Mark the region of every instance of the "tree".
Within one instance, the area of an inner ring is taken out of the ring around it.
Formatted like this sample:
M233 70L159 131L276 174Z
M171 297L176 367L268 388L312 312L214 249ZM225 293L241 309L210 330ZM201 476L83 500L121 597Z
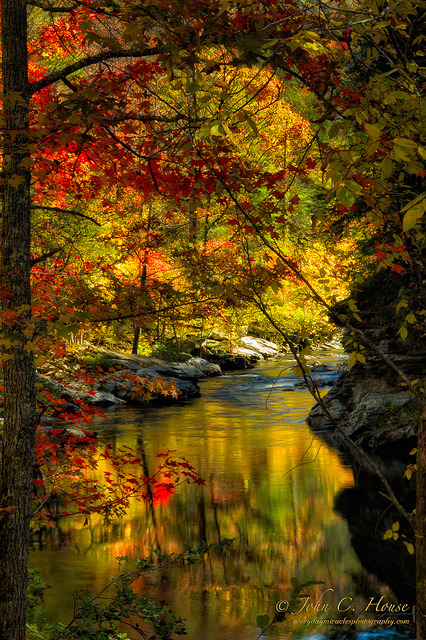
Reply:
M3 68L4 134L2 200L1 271L3 306L12 316L9 332L3 339L3 360L5 399L0 492L0 534L3 542L0 554L0 572L2 584L0 594L0 634L2 638L25 639L26 594L33 471L34 440L37 421L35 399L35 377L33 353L25 348L28 338L24 331L30 318L31 300L30 278L31 243L30 220L31 210L30 187L30 161L28 132L29 90L27 60L27 6L24 0L13 1L7 0L1 5Z

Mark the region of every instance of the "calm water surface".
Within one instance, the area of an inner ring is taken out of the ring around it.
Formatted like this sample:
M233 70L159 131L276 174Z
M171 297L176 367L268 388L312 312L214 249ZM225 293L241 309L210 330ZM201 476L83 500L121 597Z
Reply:
M346 523L333 510L334 497L343 489L353 485L353 472L342 464L337 454L311 434L304 420L314 402L305 389L293 387L296 380L289 371L290 360L261 363L255 370L200 381L202 397L185 405L154 409L121 408L108 411L106 420L95 426L99 434L107 434L115 446L144 447L149 472L153 473L158 464L157 453L171 448L194 465L206 482L205 486L183 485L153 507L135 501L126 515L106 525L98 516L91 516L88 521L63 519L34 539L31 566L40 569L51 588L45 596L46 606L54 617L65 620L71 615L73 589L93 594L102 589L117 569L117 557L147 557L155 547L167 552L182 552L187 545L196 547L205 539L208 544L228 538L235 539L226 554L209 556L201 563L184 568L163 569L153 573L136 587L156 599L169 600L175 613L187 619L188 640L254 640L259 635L255 616L273 612L276 602L289 596L293 575L300 580L323 580L326 585L311 588L314 603L329 588L325 600L333 610L344 596L351 596L362 609L364 602L360 584L367 582L371 593L387 593L387 589L363 570L351 547ZM295 619L273 628L265 637L289 638L302 632L301 623L318 616L317 612L305 610ZM323 355L322 361L336 363L338 356ZM308 634L315 631L313 624Z

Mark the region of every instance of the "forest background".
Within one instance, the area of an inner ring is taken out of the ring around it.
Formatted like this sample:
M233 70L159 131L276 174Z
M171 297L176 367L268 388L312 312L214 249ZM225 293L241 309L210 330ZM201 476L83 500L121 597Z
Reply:
M292 342L323 336L328 330L328 315L345 328L351 365L365 365L373 352L390 361L382 348L367 338L361 302L367 291L377 298L384 291L392 291L394 338L403 350L416 350L424 337L424 239L426 150L424 144L424 5L419 2L337 2L333 4L248 0L185 1L65 0L61 3L1 0L3 131L1 277L4 422L2 437L0 591L1 638L25 638L27 556L32 504L34 447L40 412L46 411L34 373L69 353L70 336L81 334L88 340L138 351L173 337L178 344L188 333L220 331L232 336L254 321L267 332L265 317ZM424 381L410 379L390 360L402 383L410 388L419 412L417 517L409 516L416 530L418 569L418 639L425 637L424 517L425 427ZM341 298L347 298L346 306L334 306Z

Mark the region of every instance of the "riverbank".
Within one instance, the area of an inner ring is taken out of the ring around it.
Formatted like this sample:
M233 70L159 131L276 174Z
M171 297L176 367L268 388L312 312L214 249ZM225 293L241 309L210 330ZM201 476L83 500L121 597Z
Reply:
M280 352L280 347L268 341L251 337L242 338L244 347L209 360L199 357L193 357L185 362L170 362L147 356L123 353L105 348L88 346L73 356L38 374L39 392L59 398L62 403L62 410L69 414L77 414L81 412L81 403L96 407L116 406L129 404L143 406L161 406L188 401L200 395L199 380L208 377L220 376L222 371L252 368L256 362L275 356ZM46 415L42 418L46 422L51 421L51 416Z

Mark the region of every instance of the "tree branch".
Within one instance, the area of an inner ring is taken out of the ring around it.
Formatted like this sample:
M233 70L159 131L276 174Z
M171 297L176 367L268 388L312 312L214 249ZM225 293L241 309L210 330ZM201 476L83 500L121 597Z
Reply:
M73 215L87 220L100 227L103 225L93 218L87 215L72 209L65 209L57 207L46 206L38 205L32 205L31 209L36 210L42 210L65 214L69 215Z
M86 322L90 324L96 324L117 321L122 321L135 318L143 317L149 315L161 314L168 311L195 304L204 304L210 302L216 302L221 299L219 295L201 300L192 300L152 310L145 310L141 312L136 312L119 316L103 317L105 318L87 320Z
M143 50L133 48L125 50L109 51L104 51L99 53L82 59L73 64L51 73L40 80L33 82L29 84L29 91L31 95L50 85L55 83L80 70L88 67L108 60L126 58L138 58L154 56L159 53L158 48L154 47Z
M184 120L193 121L190 117L180 113L174 116L159 116L147 114L122 114L124 115L109 118L103 117L99 118L102 123L113 124L118 124L127 121L150 122L172 123L176 123L180 120Z
M304 380L309 392L320 406L323 412L327 417L334 428L342 437L349 447L356 452L361 459L369 466L381 481L387 492L386 496L402 516L404 517L414 530L415 526L415 519L412 514L409 514L398 499L388 481L375 463L367 453L349 436L344 431L339 425L326 406L314 380L307 370L293 343L281 328L274 320L267 310L259 295L257 300L254 301L265 316L284 339L289 347L295 360L301 371Z
M198 155L221 183L238 210L248 222L252 225L258 236L267 247L279 258L310 291L314 300L326 309L332 317L336 319L345 327L360 338L361 341L373 350L385 361L388 366L394 370L410 391L417 401L421 402L421 396L408 377L387 355L379 346L374 343L359 329L352 324L343 316L334 309L320 294L301 272L297 267L294 262L290 260L281 252L280 248L271 243L262 231L259 225L253 221L225 181L208 160L207 161L198 150Z
M36 7L44 11L51 13L71 13L84 4L78 1L73 2L70 6L54 6L41 2L37 2L34 0L27 0L27 4L30 6Z
M51 251L31 260L31 266L33 266L43 261L59 252L63 247L59 247Z

